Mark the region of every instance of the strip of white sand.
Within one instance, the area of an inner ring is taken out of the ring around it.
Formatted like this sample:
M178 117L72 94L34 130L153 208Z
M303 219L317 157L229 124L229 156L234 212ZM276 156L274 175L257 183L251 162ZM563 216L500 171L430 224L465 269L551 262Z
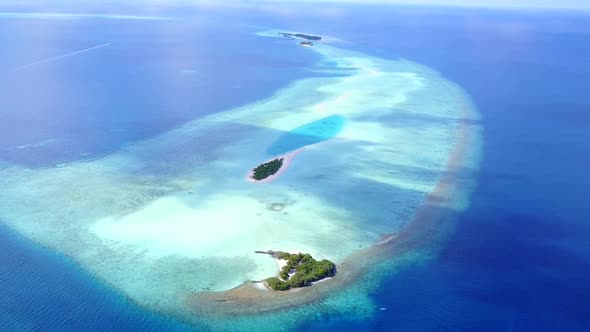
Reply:
M283 267L287 265L288 261L289 260L281 259L280 259L276 257L273 258L276 260L278 266L279 272L281 271ZM288 253L293 254L298 254L302 252L298 250L293 250L295 251L287 251Z

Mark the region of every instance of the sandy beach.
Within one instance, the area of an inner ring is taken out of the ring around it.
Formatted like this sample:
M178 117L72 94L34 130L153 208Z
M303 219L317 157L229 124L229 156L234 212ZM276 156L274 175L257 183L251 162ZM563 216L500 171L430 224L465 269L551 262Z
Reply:
M282 259L275 257L274 257L274 258L277 263L278 267L278 271L279 273L286 264L287 266L288 260ZM292 250L290 251L285 251L288 252L290 254L298 254L303 253L299 250Z

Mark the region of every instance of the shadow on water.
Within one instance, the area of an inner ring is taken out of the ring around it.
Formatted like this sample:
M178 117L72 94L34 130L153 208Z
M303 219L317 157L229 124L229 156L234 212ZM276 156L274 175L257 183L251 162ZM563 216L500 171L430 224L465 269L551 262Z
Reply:
M274 142L270 146L266 151L271 155L281 155L298 149L306 146L322 142L335 137L341 132L345 125L346 120L343 116L337 115L332 115L313 122L308 123L293 129L283 134Z

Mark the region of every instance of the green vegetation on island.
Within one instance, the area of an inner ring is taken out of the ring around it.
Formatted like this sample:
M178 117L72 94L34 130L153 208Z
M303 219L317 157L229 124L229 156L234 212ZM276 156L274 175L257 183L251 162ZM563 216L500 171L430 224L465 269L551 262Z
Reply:
M334 263L328 260L317 261L309 254L291 254L279 251L275 252L269 251L268 253L278 259L287 260L287 264L283 267L279 273L279 277L272 277L265 280L268 285L271 289L279 291L288 290L291 288L295 288L308 286L315 282L335 275L336 271L336 267Z
M309 40L318 41L322 39L322 37L320 36L316 36L298 33L294 34L290 33L279 33L282 35L286 38L291 39L299 38Z
M274 174L282 167L283 163L283 158L278 158L268 162L260 165L253 169L252 173L251 178L258 181L266 178Z
M322 37L318 36L309 35L303 34L298 34L300 33L296 34L293 36L305 39L310 40L318 41L322 39Z

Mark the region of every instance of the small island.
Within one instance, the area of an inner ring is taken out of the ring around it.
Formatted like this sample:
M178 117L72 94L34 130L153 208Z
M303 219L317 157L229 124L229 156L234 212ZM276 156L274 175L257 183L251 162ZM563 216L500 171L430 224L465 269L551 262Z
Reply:
M316 36L298 33L295 34L291 33L279 33L282 35L286 38L291 39L299 38L309 40L318 41L322 39L322 37L320 36Z
M264 163L254 168L251 174L251 178L257 181L263 180L270 176L274 175L283 165L283 158L277 158L265 163Z
M303 47L310 47L314 45L312 42L308 41L301 41L299 45Z
M336 267L334 263L328 260L317 261L309 254L304 254L300 253L294 254L278 251L269 251L265 252L256 252L269 254L278 260L285 260L286 264L281 269L278 277L267 278L264 282L271 289L277 291L283 291L295 288L310 286L314 282L327 278L332 277L336 274Z

